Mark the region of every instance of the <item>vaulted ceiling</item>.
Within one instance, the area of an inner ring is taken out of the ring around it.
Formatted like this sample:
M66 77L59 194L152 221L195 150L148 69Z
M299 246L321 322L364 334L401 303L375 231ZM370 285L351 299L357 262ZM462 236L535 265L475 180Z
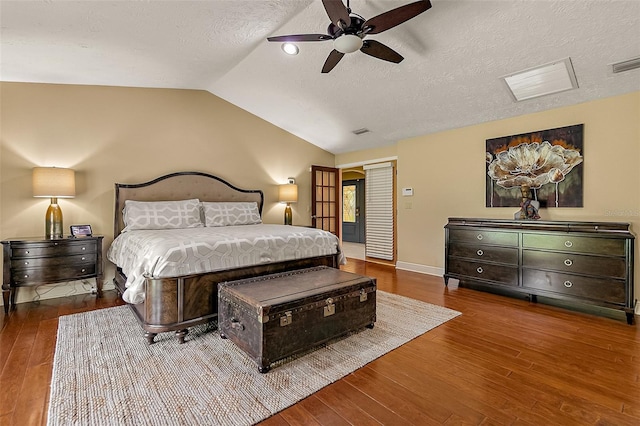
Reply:
M287 57L279 44L266 42L267 36L307 33L326 34L329 21L321 0L173 1L1 1L0 79L4 81L192 89L208 91L334 154L393 144L402 139L578 103L640 90L640 68L613 75L610 64L640 57L640 0L431 0L433 8L406 22L380 34L366 36L397 50L406 59L398 65L356 52L346 55L329 74L320 73L326 57L333 48L332 41L298 43L300 54ZM580 88L521 102L513 101L501 76L570 57ZM350 0L352 11L368 19L414 0ZM352 131L365 127L371 131L357 137Z

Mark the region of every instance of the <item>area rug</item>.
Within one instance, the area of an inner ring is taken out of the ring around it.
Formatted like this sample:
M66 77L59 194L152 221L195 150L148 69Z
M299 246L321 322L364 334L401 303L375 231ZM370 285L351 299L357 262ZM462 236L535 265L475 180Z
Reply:
M185 344L179 345L173 333L160 333L153 345L147 345L142 331L129 307L123 306L60 317L54 362L47 425L251 425L267 418L416 337L459 315L456 311L385 292L377 291L377 320L375 326L336 340L307 353L288 358L272 365L271 372L260 374L254 362L229 340L221 339L211 324L191 328Z

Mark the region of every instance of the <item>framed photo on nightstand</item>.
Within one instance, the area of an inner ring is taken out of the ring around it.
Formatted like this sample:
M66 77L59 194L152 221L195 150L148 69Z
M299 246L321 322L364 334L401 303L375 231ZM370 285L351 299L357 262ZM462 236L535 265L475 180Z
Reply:
M81 237L88 237L92 236L92 230L90 225L71 225L70 228L71 233L72 237L76 238Z

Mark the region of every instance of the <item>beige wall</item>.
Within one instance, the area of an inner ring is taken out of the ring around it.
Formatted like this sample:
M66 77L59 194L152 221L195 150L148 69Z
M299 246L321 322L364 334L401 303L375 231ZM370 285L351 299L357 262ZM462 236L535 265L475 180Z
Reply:
M444 227L448 217L512 218L517 208L485 208L485 140L501 136L584 123L584 208L548 208L541 211L542 220L574 220L630 222L636 235L640 235L640 92L629 94L523 116L403 140L397 143L398 169L397 188L414 187L414 196L410 198L398 195L398 266L441 275L444 264ZM368 160L377 154L370 151L336 156L336 164ZM640 297L640 246L638 242L635 252L635 294Z
M96 233L106 234L106 249L112 237L114 182L141 182L169 172L191 170L211 172L243 188L261 188L265 193L264 221L275 223L282 222L283 206L277 203L277 184L295 176L300 189L300 200L294 207L294 224L309 224L310 185L309 166L315 164L327 166L357 164L397 157L397 188L414 187L414 197L398 197L397 241L399 267L440 274L444 263L444 226L450 216L511 218L516 208L484 208L485 139L580 123L585 123L584 208L543 209L541 215L548 220L630 221L633 231L640 234L640 92L514 118L399 141L396 145L334 156L204 91L0 83L0 238L7 238L42 234L48 200L31 198L31 167L54 165L74 168L77 172L78 195L74 200L60 200L67 226L72 223L91 223ZM636 295L640 295L640 266L635 266ZM640 265L640 247L636 247L636 265ZM110 280L110 267L105 280Z
M90 223L96 233L105 234L105 251L113 237L114 182L133 183L146 181L167 173L186 170L201 171L215 174L241 188L262 189L265 195L264 222L283 223L284 206L277 203L277 184L284 183L288 177L294 177L299 186L299 202L293 206L294 224L310 225L310 169L311 164L333 166L335 156L205 91L37 84L0 83L0 238L44 235L44 215L50 200L33 198L31 188L31 169L36 166L70 167L76 170L77 198L59 200L64 216L65 230L71 224ZM19 291L19 301L29 294L28 288ZM112 268L107 268L106 282L112 278Z

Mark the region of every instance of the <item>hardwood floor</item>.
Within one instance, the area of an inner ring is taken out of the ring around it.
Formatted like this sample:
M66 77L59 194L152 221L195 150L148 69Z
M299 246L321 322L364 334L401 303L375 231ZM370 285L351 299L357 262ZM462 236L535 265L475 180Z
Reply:
M447 425L454 424L491 425L635 425L640 424L640 334L637 325L627 326L623 315L616 320L458 287L452 282L445 288L441 278L396 270L391 267L351 259L343 269L376 277L379 289L459 310L462 315L406 344L289 408L264 421L261 425ZM58 316L123 304L112 291L97 301L91 294L18 305L17 311L0 319L0 425L45 425Z

